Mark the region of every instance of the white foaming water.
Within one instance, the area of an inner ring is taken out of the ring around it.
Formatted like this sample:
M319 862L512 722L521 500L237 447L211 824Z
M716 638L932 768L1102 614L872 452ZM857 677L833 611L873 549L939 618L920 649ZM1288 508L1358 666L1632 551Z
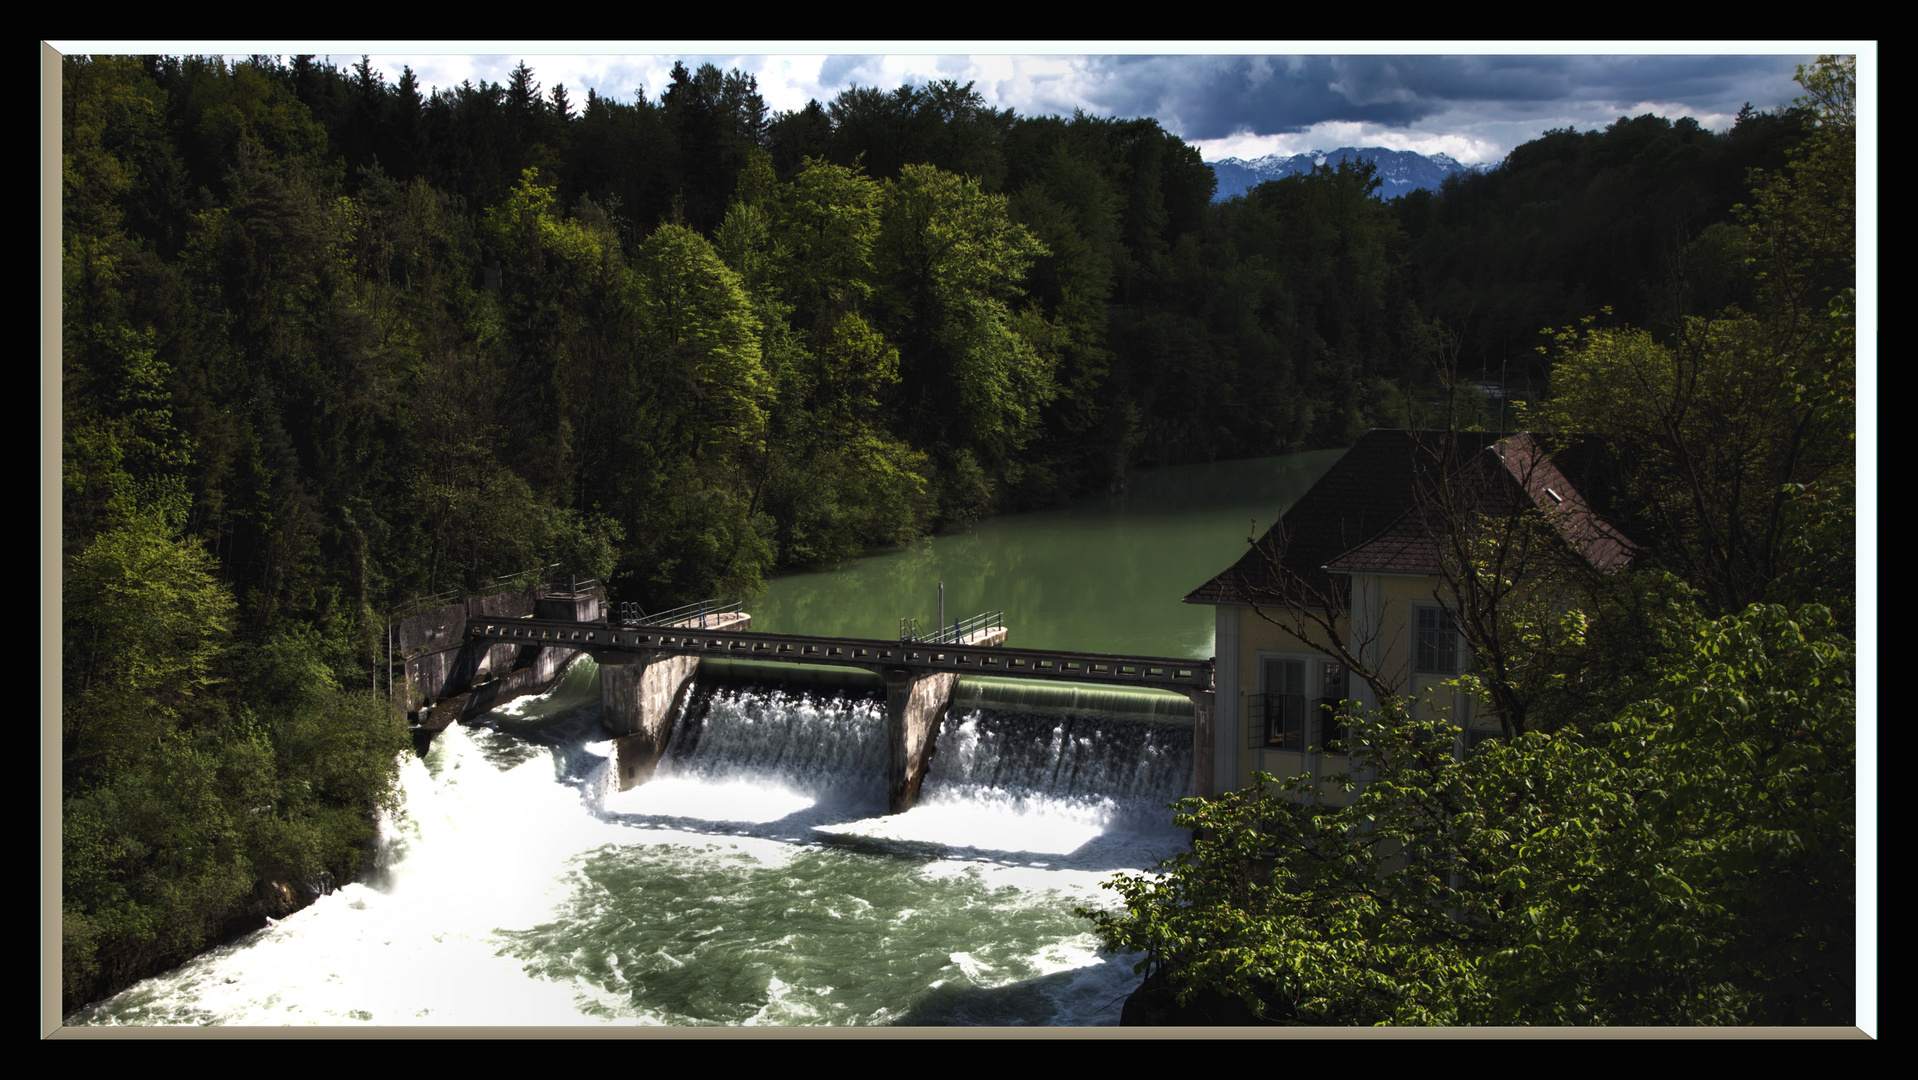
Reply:
M577 670L550 696L439 735L427 760L403 765L404 814L385 825L378 870L289 918L76 1015L70 1023L281 1025L873 1024L1111 1024L1135 981L1130 958L1103 956L1072 906L1110 903L1098 885L1115 871L1145 869L1183 844L1161 806L1180 794L1178 728L1050 718L1039 722L974 710L946 722L918 809L886 817L884 706L863 697L714 689L688 711L653 782L625 793L609 793L611 750ZM1097 760L1122 746L1130 761L1115 771Z
M550 914L561 870L580 851L618 839L616 832L582 812L577 792L555 783L551 761L534 759L502 772L481 753L469 731L455 725L436 740L429 762L409 761L402 767L403 817L385 824L384 866L365 883L348 885L287 919L138 986L96 1009L96 1022L261 1025L310 1024L581 1024L572 990L525 979L517 965L498 956L492 933L498 927L531 924Z
M675 729L672 746L659 772L669 778L724 783L741 779L809 794L816 803L835 805L884 804L887 756L884 704L857 697L722 688L711 691L703 711L696 709Z

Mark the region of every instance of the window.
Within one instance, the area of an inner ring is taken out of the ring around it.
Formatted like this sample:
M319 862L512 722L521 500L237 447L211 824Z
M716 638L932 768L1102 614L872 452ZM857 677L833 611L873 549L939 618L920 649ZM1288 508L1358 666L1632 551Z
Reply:
M1298 660L1268 659L1263 662L1263 684L1266 692L1259 695L1264 747L1276 749L1303 750L1305 738L1304 724L1307 693L1305 685L1306 663Z
M1347 734L1347 719L1340 709L1340 702L1348 697L1346 671L1342 664L1332 661L1323 661L1321 667L1320 696L1316 702L1315 716L1319 725L1318 736L1314 743L1322 750L1337 753L1344 753Z
M1296 751L1312 749L1343 754L1348 721L1337 706L1348 696L1346 669L1335 661L1265 658L1260 663L1262 693L1252 695L1247 736L1247 747Z
M1454 675L1458 673L1458 651L1456 627L1450 611L1440 607L1418 607L1417 612L1417 625L1415 665L1418 674Z

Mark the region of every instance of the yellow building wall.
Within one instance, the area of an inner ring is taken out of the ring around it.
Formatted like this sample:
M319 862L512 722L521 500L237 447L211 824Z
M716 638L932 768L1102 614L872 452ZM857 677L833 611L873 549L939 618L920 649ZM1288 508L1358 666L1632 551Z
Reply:
M1220 697L1232 696L1229 716L1224 699L1219 702L1220 738L1231 739L1230 750L1218 756L1220 787L1248 787L1256 770L1283 779L1303 774L1313 777L1324 802L1345 806L1354 795L1326 778L1350 771L1348 756L1311 749L1304 752L1259 748L1257 702L1264 659L1298 659L1308 662L1308 700L1321 694L1318 663L1328 658L1312 646L1324 641L1324 631L1307 623L1302 627L1282 610L1267 610L1271 617L1289 622L1282 626L1244 606L1220 606L1218 610L1220 645L1233 644L1233 686L1219 685ZM1435 605L1436 577L1354 575L1352 613L1341 615L1334 626L1349 648L1372 664L1400 694L1412 696L1419 717L1448 717L1456 726L1475 726L1470 700L1442 686L1452 675L1420 675L1412 671L1418 607ZM1371 689L1350 675L1345 697L1373 705ZM1461 644L1460 666L1469 663Z

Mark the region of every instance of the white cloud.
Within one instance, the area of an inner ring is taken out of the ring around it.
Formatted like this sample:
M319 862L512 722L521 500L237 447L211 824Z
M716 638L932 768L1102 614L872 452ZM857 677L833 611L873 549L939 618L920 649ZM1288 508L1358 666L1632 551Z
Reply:
M1444 153L1467 165L1501 160L1507 150L1496 140L1467 134L1389 129L1381 125L1350 122L1326 122L1299 133L1279 135L1259 135L1246 132L1222 139L1190 141L1209 163L1231 158L1249 160L1268 155L1286 157L1307 152L1332 150L1342 147L1374 147L1410 151L1427 155Z

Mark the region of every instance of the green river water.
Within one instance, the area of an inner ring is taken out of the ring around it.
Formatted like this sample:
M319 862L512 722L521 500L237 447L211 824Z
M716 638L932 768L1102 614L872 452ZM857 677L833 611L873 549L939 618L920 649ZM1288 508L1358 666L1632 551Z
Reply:
M1072 907L1110 903L1100 884L1115 873L1146 870L1184 845L1165 805L1190 791L1191 727L1178 711L1068 695L1036 703L985 681L959 685L916 809L885 815L883 703L861 691L701 677L656 778L626 793L612 790L594 664L582 658L547 696L523 700L437 738L426 758L404 763L404 813L384 823L378 867L287 919L75 1014L69 1024L573 1027L616 1025L1112 1025L1136 980L1130 958L1102 954ZM904 616L931 631L943 580L947 619L1003 610L1011 645L1195 658L1212 656L1212 610L1179 599L1240 556L1255 519L1262 530L1337 457L1333 452L1139 472L1124 495L1093 498L1058 510L1004 517L831 571L783 577L747 605L759 630L893 639Z

